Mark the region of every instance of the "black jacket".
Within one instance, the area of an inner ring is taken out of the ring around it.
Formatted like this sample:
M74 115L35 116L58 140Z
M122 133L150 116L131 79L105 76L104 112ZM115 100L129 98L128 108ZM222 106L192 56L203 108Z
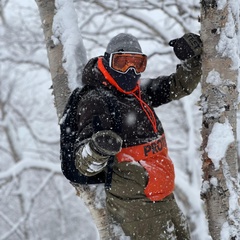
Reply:
M113 125L108 106L106 102L106 98L102 95L104 94L117 99L117 108L121 116L121 127L122 131L118 133L123 138L123 147L133 146L134 145L144 143L156 138L156 136L163 133L163 129L160 121L155 114L155 116L159 133L154 133L152 125L142 108L138 100L132 95L127 95L120 92L108 83L105 86L106 82L104 77L97 67L97 58L95 58L90 60L84 69L82 83L85 85L93 86L94 89L89 92L84 96L79 104L79 137L80 141L90 137L97 130L110 129ZM143 85L141 85L141 96L144 102L145 102L149 105L151 109L167 103L171 101L171 95L187 95L194 89L185 89L181 87L180 91L176 92L171 91L172 86L176 83L175 74L168 76L163 76L153 79L145 80ZM194 79L190 79L189 81L196 83L194 88L199 81L200 75L194 77ZM186 70L186 71L182 77L185 79L186 74L192 73Z
M94 88L83 96L79 104L78 110L79 118L79 132L78 130L79 143L78 147L84 146L89 140L94 132L101 130L114 130L114 122L117 121L110 113L108 104L106 101L106 96L116 99L116 108L118 112L118 117L120 126L117 133L123 140L123 148L142 144L150 142L162 136L164 132L162 124L154 112L158 132L154 131L153 125L144 111L138 99L132 94L125 94L118 91L115 87L108 83L98 68L97 63L97 57L89 61L83 72L83 77L82 81L84 85L88 85ZM192 65L188 63L188 67L181 65L177 66L177 71L169 76L163 76L145 81L141 88L141 98L150 108L154 113L153 108L190 94L194 90L200 79L201 73L201 63ZM133 199L138 198L146 199L144 192L148 179L145 171L141 166L136 164L120 163L116 159L113 171L113 178L112 187L109 193L116 197L123 198L129 198ZM95 160L90 154L85 152L80 154L76 158L76 166L81 173L90 176L88 172L88 165Z

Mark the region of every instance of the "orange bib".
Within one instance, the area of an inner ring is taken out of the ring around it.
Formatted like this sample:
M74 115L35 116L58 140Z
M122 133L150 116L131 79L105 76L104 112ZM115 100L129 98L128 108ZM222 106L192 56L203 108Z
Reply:
M158 139L144 144L131 147L123 148L116 156L119 162L128 162L137 161L144 167L148 174L148 183L144 190L145 194L149 199L153 201L157 201L161 200L172 193L174 189L174 182L175 176L173 163L172 162L168 155L168 151L166 143L165 136L163 135Z

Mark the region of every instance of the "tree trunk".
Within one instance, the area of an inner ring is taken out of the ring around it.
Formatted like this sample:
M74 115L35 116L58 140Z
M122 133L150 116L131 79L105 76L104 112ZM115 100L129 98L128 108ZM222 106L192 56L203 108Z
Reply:
M51 75L52 77L53 93L58 117L59 121L62 115L70 93L71 92L69 86L68 81L68 77L67 73L63 67L63 46L59 38L59 42L56 46L52 40L53 33L52 30L54 14L56 10L54 0L36 0L40 14L43 29L46 43ZM75 189L78 196L83 200L85 204L88 208L96 224L101 239L104 240L113 239L109 229L110 221L107 216L106 209L104 205L100 208L96 208L95 200L101 196L97 196L96 191L95 191L87 186L83 186L76 184L74 184ZM98 201L102 201L100 198Z
M214 240L240 239L239 196L238 168L236 134L236 118L238 94L237 87L237 82L239 75L239 53L237 47L238 35L239 14L234 14L237 3L228 3L224 6L221 6L220 1L209 1L206 0L201 2L202 6L201 13L201 36L204 46L202 59L203 61L202 69L203 71L201 104L203 112L202 137L203 138L202 147L203 153L202 157L203 163L203 183L202 196L205 202L206 212L209 223L209 230L210 234Z
M55 0L36 0L40 14L46 44L52 80L53 92L58 118L60 119L62 115L68 98L70 93L70 90L68 86L68 77L66 72L62 65L63 53L63 47L60 41L58 45L55 45L52 39L53 34L52 29L53 21L55 6Z

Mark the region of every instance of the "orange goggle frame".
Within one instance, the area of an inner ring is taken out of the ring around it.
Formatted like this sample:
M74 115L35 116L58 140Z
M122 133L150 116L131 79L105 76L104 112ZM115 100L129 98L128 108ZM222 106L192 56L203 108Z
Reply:
M110 67L116 71L121 73L125 73L131 68L133 68L134 69L136 74L139 74L145 71L147 63L147 56L143 54L134 52L115 52L110 54L109 65Z

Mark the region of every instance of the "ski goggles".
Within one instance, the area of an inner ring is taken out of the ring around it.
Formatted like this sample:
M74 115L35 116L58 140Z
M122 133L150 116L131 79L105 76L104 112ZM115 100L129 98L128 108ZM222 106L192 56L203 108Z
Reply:
M143 54L134 52L115 52L110 54L109 62L109 66L116 71L121 73L125 73L131 68L133 68L134 69L136 74L139 74L145 71L147 63L147 56Z

